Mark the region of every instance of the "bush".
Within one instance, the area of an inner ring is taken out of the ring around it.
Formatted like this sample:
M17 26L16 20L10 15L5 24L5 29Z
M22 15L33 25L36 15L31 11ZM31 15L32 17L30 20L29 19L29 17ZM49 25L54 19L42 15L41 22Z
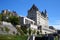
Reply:
M2 14L0 14L0 21L2 21Z
M20 27L16 27L17 31L22 35L24 35L24 34ZM18 32L17 35L19 35Z
M4 28L2 27L0 27L1 31L4 31Z
M30 27L29 29L29 34L30 36L32 31Z
M5 31L8 33L10 30L8 27L5 27Z
M19 23L19 17L14 16L10 16L12 17L9 17L8 22L10 22L14 25L18 25Z
M27 27L26 26L22 26L21 29L26 35L28 31L27 32Z

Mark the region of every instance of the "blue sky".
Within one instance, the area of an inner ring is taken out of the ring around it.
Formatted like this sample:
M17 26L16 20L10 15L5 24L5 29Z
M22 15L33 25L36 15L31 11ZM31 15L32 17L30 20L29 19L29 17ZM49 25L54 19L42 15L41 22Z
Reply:
M8 9L12 11L15 10L18 14L19 15L26 16L27 15L27 11L30 9L33 4L35 4L40 11L44 11L46 9L48 13L49 21L49 25L53 25L56 29L60 29L60 0L0 0L0 12L5 9Z

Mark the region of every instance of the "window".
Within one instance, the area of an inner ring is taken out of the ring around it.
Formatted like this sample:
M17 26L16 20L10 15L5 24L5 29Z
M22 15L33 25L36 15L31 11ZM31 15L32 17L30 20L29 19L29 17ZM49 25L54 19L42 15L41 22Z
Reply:
M25 18L25 23L28 24L28 20L26 19Z
M32 24L33 24L32 20L31 23Z
M41 29L42 26L39 26L38 29L38 30L42 30Z

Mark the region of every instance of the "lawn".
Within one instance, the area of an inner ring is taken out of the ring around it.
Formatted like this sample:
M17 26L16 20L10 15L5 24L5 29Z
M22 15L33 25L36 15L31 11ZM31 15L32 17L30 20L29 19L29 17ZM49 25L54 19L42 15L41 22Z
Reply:
M0 35L0 40L27 40L28 36L20 35L21 36L15 35Z

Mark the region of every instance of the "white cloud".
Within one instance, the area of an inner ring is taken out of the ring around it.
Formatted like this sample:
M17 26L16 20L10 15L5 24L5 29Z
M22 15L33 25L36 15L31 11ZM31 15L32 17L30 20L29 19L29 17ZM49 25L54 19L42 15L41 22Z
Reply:
M60 20L56 20L55 23L56 25L60 25Z
M56 20L51 23L49 24L52 26L57 29L60 29L60 20Z
M54 28L59 29L60 29L60 25L52 25Z

